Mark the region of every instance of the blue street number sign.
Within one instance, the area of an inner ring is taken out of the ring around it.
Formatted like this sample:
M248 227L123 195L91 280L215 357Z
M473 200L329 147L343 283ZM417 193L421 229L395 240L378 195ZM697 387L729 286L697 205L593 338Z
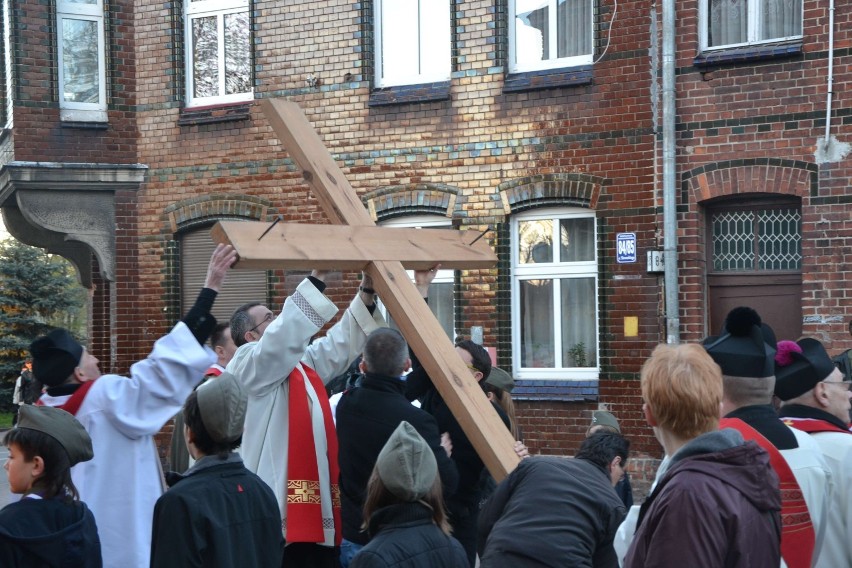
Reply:
M636 237L635 233L617 233L617 263L635 263L637 259L636 244Z

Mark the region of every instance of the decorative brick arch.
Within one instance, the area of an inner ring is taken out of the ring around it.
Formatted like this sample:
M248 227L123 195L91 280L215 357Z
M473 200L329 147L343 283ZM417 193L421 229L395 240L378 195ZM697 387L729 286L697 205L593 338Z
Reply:
M361 198L375 222L406 215L429 214L443 215L450 218L454 210L459 190L454 187L442 184L409 184L383 187L364 194Z
M764 158L718 162L696 168L685 173L682 180L682 202L687 203L691 195L693 202L699 203L721 197L726 197L744 194L773 194L803 197L817 195L817 165L801 161Z
M211 194L182 200L170 205L164 210L163 217L165 232L174 235L178 233L215 220L226 219L263 220L267 218L271 204L268 200L250 196L239 195Z
M517 213L534 207L553 206L576 206L595 209L601 196L606 179L588 174L570 173L536 175L504 182L499 184L498 188L506 213Z

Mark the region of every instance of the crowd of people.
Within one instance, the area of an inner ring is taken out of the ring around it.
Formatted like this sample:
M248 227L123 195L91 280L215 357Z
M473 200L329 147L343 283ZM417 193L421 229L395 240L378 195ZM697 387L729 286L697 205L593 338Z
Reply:
M641 369L644 415L665 453L648 498L635 506L627 469L630 445L613 413L594 411L586 436L573 458L529 455L513 408L511 375L493 365L487 350L470 340L458 341L456 351L516 441L519 466L496 484L459 424L401 334L385 325L368 274L345 312L321 338L313 338L339 311L325 295L324 273L314 270L288 297L278 315L260 302L239 307L228 322L217 323L210 310L236 256L231 246L219 245L211 257L204 287L186 315L126 377L101 373L97 359L66 330L57 329L31 342L31 373L44 390L33 404L21 404L17 423L3 441L10 451L5 467L12 491L23 497L0 511L0 565L12 567L242 567L369 568L378 567L471 568L660 566L833 568L852 565L852 504L847 494L852 468L849 384L817 340L779 341L754 310L740 307L729 314L721 334L698 344L658 345ZM162 467L153 438L172 417L176 426L166 472ZM357 373L330 405L326 385L349 369L357 357ZM415 272L415 284L426 302L435 270Z

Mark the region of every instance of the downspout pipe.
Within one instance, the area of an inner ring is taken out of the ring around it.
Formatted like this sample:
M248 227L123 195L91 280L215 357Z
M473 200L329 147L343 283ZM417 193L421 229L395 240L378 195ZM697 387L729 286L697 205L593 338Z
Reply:
M835 0L830 0L829 7L829 27L828 50L828 66L827 87L826 120L824 145L827 152L830 143L831 118L833 93L833 70L834 48L834 27L835 5Z
M675 128L676 117L675 66L675 40L676 0L662 0L663 38L662 49L663 163L664 272L666 333L666 343L677 345L680 341L679 296L676 194L676 151Z

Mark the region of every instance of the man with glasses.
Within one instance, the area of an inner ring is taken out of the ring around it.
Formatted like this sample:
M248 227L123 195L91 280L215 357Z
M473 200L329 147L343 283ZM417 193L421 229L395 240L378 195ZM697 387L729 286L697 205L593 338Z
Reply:
M812 338L805 338L795 343L788 341L781 342L778 347L784 352L776 369L777 382L774 393L784 402L779 412L782 420L794 428L809 433L818 444L832 473L835 493L828 515L828 524L824 544L816 567L852 566L852 540L849 535L852 530L852 440L852 433L849 429L850 394L850 383L843 381L843 375L835 366L820 342Z
M337 440L324 384L344 371L362 350L368 333L386 324L375 307L375 294L370 277L363 275L359 291L340 319L324 336L311 343L311 339L339 310L324 294L323 274L315 271L300 283L277 316L265 305L258 303L246 304L235 311L230 322L232 337L238 348L226 370L241 381L249 394L242 454L246 467L254 472L272 488L279 505L286 544L283 566L321 568L336 566L341 536L337 454Z

